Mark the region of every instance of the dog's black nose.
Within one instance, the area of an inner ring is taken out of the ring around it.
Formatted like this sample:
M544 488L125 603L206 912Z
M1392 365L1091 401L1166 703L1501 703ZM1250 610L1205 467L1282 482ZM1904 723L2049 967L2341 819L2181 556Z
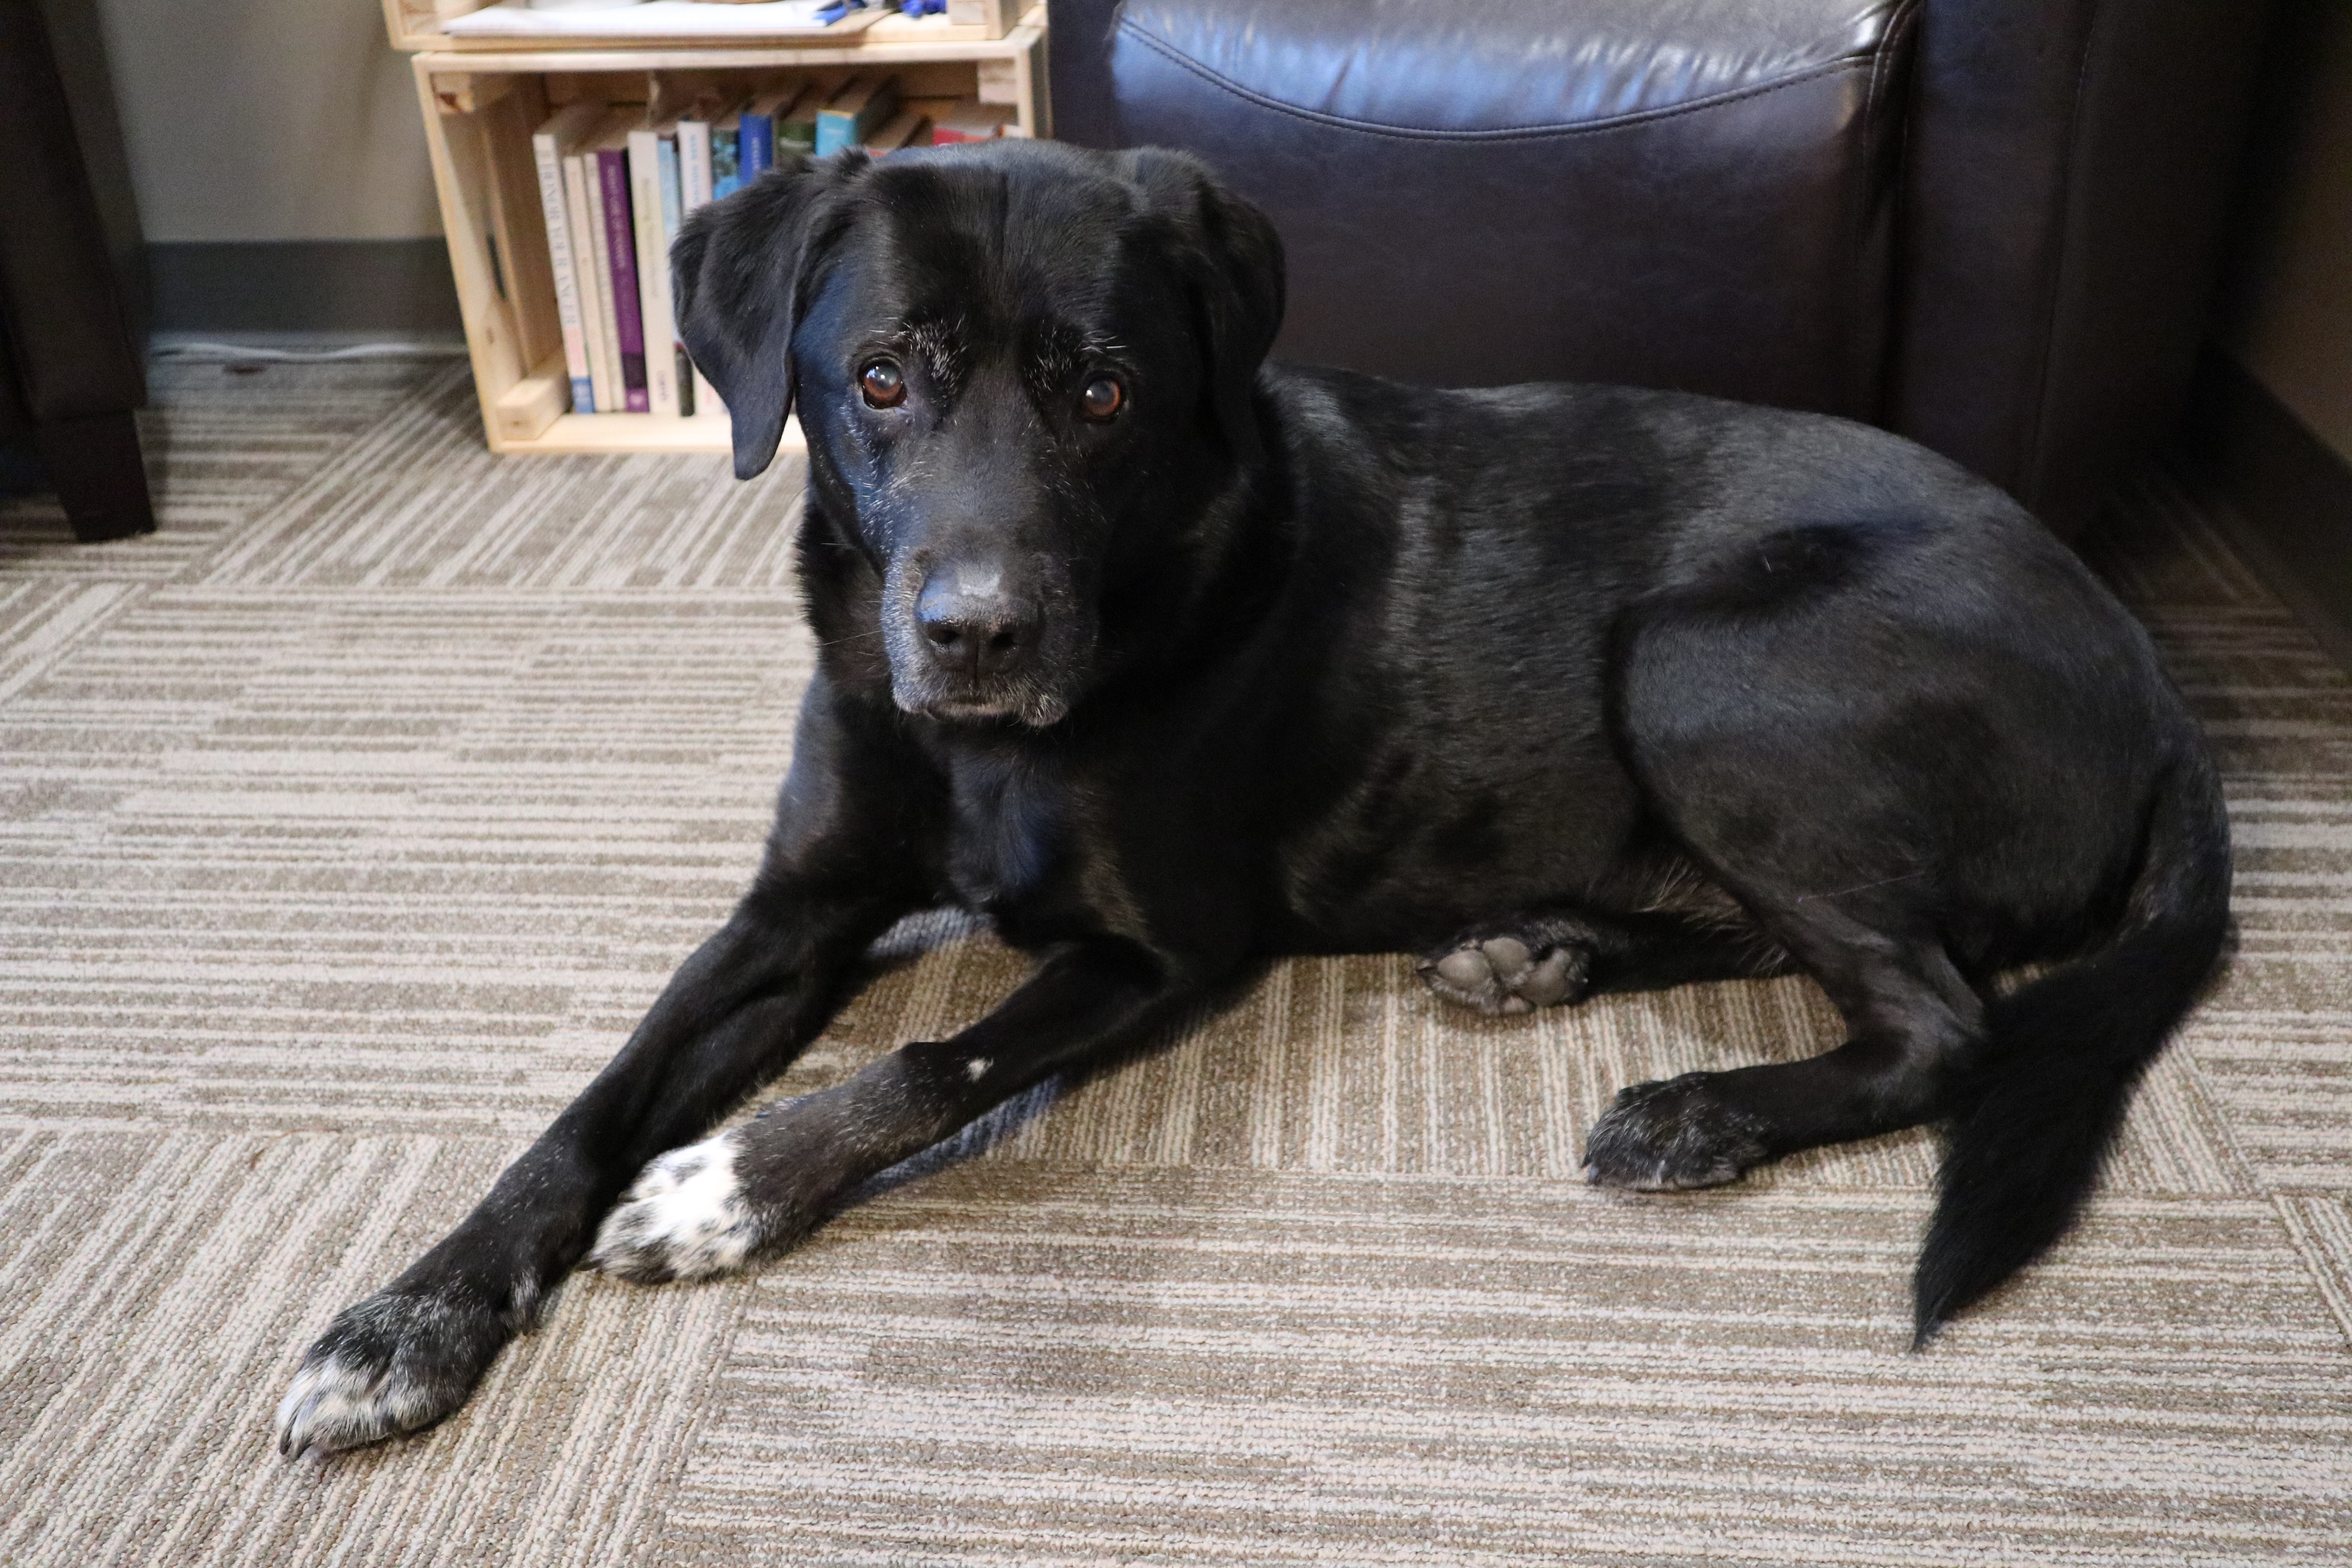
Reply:
M1037 641L1041 619L1034 605L1003 594L970 592L958 584L935 582L926 587L917 604L917 623L939 663L976 680L1008 674L1024 662Z

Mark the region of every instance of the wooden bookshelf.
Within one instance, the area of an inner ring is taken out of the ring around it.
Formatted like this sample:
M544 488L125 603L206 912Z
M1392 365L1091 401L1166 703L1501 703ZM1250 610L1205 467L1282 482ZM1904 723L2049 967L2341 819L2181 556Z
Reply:
M1044 5L1013 18L1011 0L956 0L957 13L913 20L891 11L849 32L757 38L482 37L447 35L442 21L477 7L477 0L384 0L388 30L395 47L410 52L488 444L506 454L729 451L732 444L725 416L568 413L569 390L530 136L555 109L583 97L616 103L681 104L703 88L797 69L840 71L886 68L900 79L902 97L980 97L1013 107L1023 132L1049 136ZM784 447L802 448L798 427L787 423ZM977 23L956 20L978 8L986 18Z

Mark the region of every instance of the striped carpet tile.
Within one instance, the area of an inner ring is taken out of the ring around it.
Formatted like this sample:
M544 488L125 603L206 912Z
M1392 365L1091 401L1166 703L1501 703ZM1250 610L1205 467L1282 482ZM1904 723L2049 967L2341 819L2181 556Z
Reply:
M150 391L156 406L139 419L159 526L157 534L98 550L74 546L65 515L51 497L0 498L0 581L50 577L151 583L180 580L213 561L231 535L248 528L310 473L383 423L393 410L463 375L446 361L378 360L325 364L277 363L248 375L220 363L169 363L150 366Z
M1903 1275L1925 1203L1817 1192L1628 1202L1570 1184L1450 1178L1080 1171L1055 1165L963 1166L847 1215L798 1259L759 1276L682 1480L659 1561L720 1561L782 1520L797 1562L1499 1563L1559 1561L2048 1564L2060 1562L2336 1563L2352 1521L2352 1391L2342 1379L2337 1326L2281 1246L2281 1219L2260 1201L2110 1201L2057 1259L1926 1358L1906 1355Z

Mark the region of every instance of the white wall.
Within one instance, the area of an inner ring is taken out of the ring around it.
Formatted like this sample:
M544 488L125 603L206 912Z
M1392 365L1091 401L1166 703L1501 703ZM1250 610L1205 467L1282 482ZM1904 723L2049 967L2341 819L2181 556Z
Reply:
M437 211L408 59L390 49L377 0L98 0L142 226L149 241L411 238L439 234Z

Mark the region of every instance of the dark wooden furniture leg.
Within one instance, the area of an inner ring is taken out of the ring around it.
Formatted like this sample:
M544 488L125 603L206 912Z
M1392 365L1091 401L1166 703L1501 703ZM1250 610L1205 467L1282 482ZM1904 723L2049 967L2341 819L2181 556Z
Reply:
M91 543L154 531L156 526L134 416L127 411L41 421L36 426L38 447L79 542Z

